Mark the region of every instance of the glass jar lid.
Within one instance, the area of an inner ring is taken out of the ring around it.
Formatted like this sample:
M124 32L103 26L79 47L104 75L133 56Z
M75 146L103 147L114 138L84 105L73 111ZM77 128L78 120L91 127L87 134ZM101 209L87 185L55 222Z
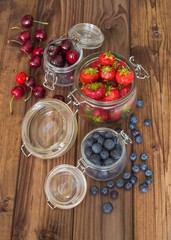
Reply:
M23 120L22 125L22 140L25 147L28 152L33 155L40 158L46 159L60 156L69 150L69 149L75 141L77 134L77 121L72 110L68 106L68 105L63 102L59 100L53 99L45 99L41 100L32 106L27 112Z
M72 39L80 44L83 49L93 49L97 48L101 46L104 40L104 36L100 29L96 26L92 24L88 23L81 23L74 25L68 32L68 36Z
M52 169L48 175L45 181L44 190L47 198L47 202L50 207L54 209L55 208L68 209L72 208L76 206L84 199L87 189L87 185L85 177L81 171L78 168L71 165L66 164L62 164Z

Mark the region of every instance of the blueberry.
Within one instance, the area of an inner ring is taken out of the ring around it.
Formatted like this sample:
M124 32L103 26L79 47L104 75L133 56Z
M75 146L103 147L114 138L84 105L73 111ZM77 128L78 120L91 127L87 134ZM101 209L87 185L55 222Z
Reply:
M138 137L137 135L135 139L136 143L138 143L138 144L143 142L143 137L140 135L138 135Z
M129 172L125 172L123 175L123 177L125 180L129 180L131 178L131 174Z
M124 189L129 190L132 188L132 183L128 181L128 183L127 181L124 185Z
M148 169L145 171L145 176L147 177L151 177L153 174L152 170Z
M111 139L107 139L104 141L104 145L102 146L104 146L106 150L112 150L114 148L115 144L115 142Z
M103 160L103 165L105 166L109 166L115 163L115 160L111 158L106 159L104 162Z
M128 126L128 127L130 130L134 130L136 127L136 125L132 123L131 122Z
M148 127L151 126L151 120L149 119L145 119L144 121L144 125Z
M101 152L102 148L102 146L98 143L94 143L92 146L92 150L93 152L98 154L99 153Z
M143 107L144 105L144 101L142 99L138 99L137 101L137 105L136 103L137 107Z
M91 137L93 140L97 141L101 136L102 135L98 132L94 132Z
M85 152L86 157L89 159L93 153L92 149L89 147L87 149L86 147L84 154Z
M147 165L145 164L140 164L139 166L141 171L146 171L147 169Z
M107 140L108 139L113 138L114 135L113 134L111 131L105 131L104 136Z
M153 179L150 177L146 177L146 182L148 185L153 183Z
M97 154L92 154L90 158L89 157L90 162L91 162L96 165L99 166L101 166L101 160L99 155Z
M137 158L137 154L133 153L132 153L129 158L130 158L131 161L135 161Z
M140 158L142 161L146 161L148 158L147 153L142 153L140 154Z
M134 129L133 132L133 136L135 137L139 135L140 135L140 131L136 129Z
M97 177L98 175L98 179L100 179L103 180L101 179L108 180L110 177L110 172L108 171L101 171L100 173L99 171Z
M111 180L110 179L107 183L107 187L109 188L113 188L115 185L115 183Z
M116 186L119 188L122 188L124 185L124 180L120 179L119 178L116 182Z
M99 136L98 141L97 139L97 143L101 144L102 146L103 144L105 139L103 138L105 137Z
M118 191L116 190L112 190L110 193L110 197L115 200L119 197Z
M104 149L100 152L100 156L102 160L107 160L105 159L109 158L109 151L108 151Z
M129 181L133 184L135 184L138 180L138 178L136 176L132 176Z
M133 116L130 117L130 122L134 124L136 124L138 121L137 117Z
M137 173L140 171L140 167L138 165L134 165L133 167L132 165L132 172Z
M98 187L94 185L95 186L91 186L90 189L90 193L93 195L97 195L98 191L99 193L99 188Z
M107 186L103 186L105 187L102 187L100 191L102 195L106 196L109 195L109 188Z
M121 145L119 144L117 144L110 152L110 157L111 157L115 160L117 160L121 157L122 151Z
M93 145L94 141L91 137L90 137L86 139L85 142L85 147L88 148L86 147L91 147Z
M147 183L141 183L139 186L140 193L141 192L148 192L149 188Z
M110 202L106 202L102 205L102 209L104 213L111 213L113 210L113 206Z

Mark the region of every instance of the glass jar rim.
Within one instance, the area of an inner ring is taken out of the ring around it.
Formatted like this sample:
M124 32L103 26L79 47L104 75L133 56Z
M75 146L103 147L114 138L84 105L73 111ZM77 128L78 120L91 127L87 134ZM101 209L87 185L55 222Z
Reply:
M46 47L44 51L43 57L44 59L44 64L48 67L50 68L51 72L57 73L55 72L62 73L66 73L71 71L75 69L78 64L81 60L83 56L83 50L82 48L78 43L77 46L78 47L80 52L79 53L79 57L76 63L74 63L74 64L67 67L57 67L53 65L48 61L47 56L48 56L47 53L48 47L52 44L56 43L60 43L63 40L69 39L70 38L65 37L67 38L60 38L50 42ZM73 39L70 39L73 43L74 46L75 43L71 40Z
M98 101L88 97L87 95L86 97L80 89L79 85L79 81L74 80L74 87L86 102L87 101L90 105L93 104L99 105L105 107L110 107L110 106L115 104L118 106L123 103L123 102L128 100L132 94L136 86L137 76L136 78L136 73L134 68L131 64L131 63L127 61L124 57L116 53L111 52L115 57L116 59L124 61L133 72L134 74L134 80L132 84L131 90L123 97L117 100L105 102L101 101ZM77 79L80 72L81 67L82 67L86 62L88 66L88 63L92 62L92 59L97 60L94 58L97 58L100 54L104 52L98 52L91 54L86 57L80 62L76 68L74 75L74 79Z

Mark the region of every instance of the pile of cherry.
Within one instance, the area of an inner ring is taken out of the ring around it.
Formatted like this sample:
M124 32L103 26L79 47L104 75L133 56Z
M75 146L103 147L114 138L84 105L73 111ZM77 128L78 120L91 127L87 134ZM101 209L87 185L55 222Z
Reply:
M14 42L20 45L20 51L23 53L28 55L29 59L29 63L30 67L35 68L39 68L41 65L41 63L44 51L44 48L41 46L34 47L34 41L41 42L47 39L47 35L43 29L39 29L35 31L35 32L32 37L32 35L30 29L33 25L34 21L35 22L43 24L49 24L46 22L35 21L31 15L26 15L22 17L21 22L22 28L18 27L14 27L11 29L19 29L20 31L17 41L16 39L9 40L8 42ZM11 89L11 93L12 97L10 103L10 113L12 113L12 103L14 98L21 98L30 91L30 92L29 96L24 100L27 101L31 96L32 95L37 98L43 98L45 95L46 91L44 87L40 85L36 85L35 77L31 76L29 77L25 72L21 71L16 76L16 83L19 84ZM30 30L25 30L23 28L26 28Z

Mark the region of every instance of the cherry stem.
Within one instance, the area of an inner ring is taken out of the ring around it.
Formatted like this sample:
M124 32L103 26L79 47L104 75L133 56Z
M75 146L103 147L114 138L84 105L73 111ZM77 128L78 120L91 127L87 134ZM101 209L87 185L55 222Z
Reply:
M11 39L13 40L8 40L8 43L13 42L17 43L21 45L22 45L22 43L16 40L15 40Z
M30 86L31 91L28 97L24 100L25 102L29 100L32 95L33 88L31 87Z
M48 25L48 22L43 22L35 20L33 20L33 22L42 24L47 25Z
M12 27L12 30L17 29L22 30L24 30L19 27L15 26L16 27Z
M13 112L12 107L13 100L15 96L12 96L12 97L10 101L10 114L14 113Z
M66 33L65 33L61 35L60 38L66 37Z

